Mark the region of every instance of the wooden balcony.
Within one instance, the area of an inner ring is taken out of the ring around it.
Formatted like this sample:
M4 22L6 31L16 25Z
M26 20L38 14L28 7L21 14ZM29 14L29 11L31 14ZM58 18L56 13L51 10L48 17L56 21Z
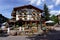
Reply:
M12 13L11 16L16 16L16 13Z

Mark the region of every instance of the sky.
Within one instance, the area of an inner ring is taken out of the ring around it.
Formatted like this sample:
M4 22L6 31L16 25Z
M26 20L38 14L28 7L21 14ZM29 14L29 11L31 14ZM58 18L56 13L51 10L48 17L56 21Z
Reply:
M0 14L1 14L6 17L9 18L13 17L11 15L11 14L14 7L17 7L25 5L29 5L30 4L38 8L43 10L43 6L45 2L46 4L47 5L49 9L49 13L52 15L59 15L60 13L60 0L0 0Z

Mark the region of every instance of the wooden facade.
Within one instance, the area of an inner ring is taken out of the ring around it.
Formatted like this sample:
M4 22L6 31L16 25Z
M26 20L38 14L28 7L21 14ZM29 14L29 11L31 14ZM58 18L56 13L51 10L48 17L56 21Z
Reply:
M11 17L12 15L12 20L16 21L15 22L15 26L19 25L17 26L22 27L26 27L31 28L32 27L36 27L38 31L38 28L40 24L41 13L44 11L31 5L24 5L26 6L15 7L12 12Z

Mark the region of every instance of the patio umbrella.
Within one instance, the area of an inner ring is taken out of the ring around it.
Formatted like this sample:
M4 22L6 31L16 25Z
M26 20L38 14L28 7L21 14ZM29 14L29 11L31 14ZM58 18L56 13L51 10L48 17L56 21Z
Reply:
M54 21L48 20L50 21L46 21L45 23L54 23Z
M3 24L2 22L2 25L6 25L7 23L8 22L4 22Z

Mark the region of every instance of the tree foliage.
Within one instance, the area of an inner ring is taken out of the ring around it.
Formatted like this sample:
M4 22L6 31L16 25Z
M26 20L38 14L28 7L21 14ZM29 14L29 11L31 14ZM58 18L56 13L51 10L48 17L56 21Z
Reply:
M56 23L58 22L58 20L57 16L53 15L49 18Z
M50 17L48 16L50 16L48 8L46 4L44 4L44 9L45 19L46 21L50 20Z

